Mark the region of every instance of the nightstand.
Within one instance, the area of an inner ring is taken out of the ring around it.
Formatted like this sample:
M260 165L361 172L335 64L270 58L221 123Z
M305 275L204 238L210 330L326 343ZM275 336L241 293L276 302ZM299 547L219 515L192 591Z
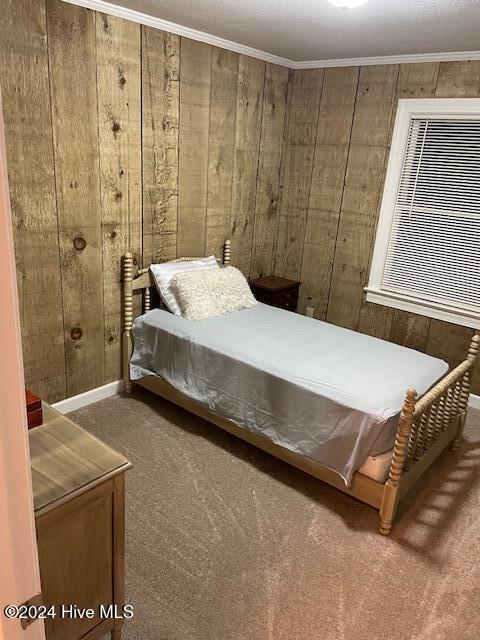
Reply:
M296 312L300 282L275 276L266 276L250 281L250 286L253 294L258 301L269 305Z

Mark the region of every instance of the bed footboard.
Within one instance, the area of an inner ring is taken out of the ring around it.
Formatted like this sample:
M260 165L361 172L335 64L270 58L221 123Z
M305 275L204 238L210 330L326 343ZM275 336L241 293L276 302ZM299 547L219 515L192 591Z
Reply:
M385 484L380 512L380 531L384 536L390 533L397 506L399 500L448 445L453 451L459 447L465 422L472 376L479 350L480 336L476 333L472 339L466 359L439 382L418 401L415 389L408 389L398 426L389 476Z

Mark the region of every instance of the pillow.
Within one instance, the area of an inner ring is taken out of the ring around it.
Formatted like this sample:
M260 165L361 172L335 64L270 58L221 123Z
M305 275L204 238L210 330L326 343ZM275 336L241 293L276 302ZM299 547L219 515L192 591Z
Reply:
M190 261L183 261L174 263L152 264L150 269L154 279L161 298L169 310L176 315L181 315L180 309L176 300L175 295L171 290L171 283L172 279L176 274L188 271L210 269L219 269L219 265L213 255L206 258L200 258Z
M198 320L210 318L234 311L254 307L257 303L244 276L237 268L229 266L216 270L201 270L179 273L172 279L171 288L175 295L183 317L192 320Z

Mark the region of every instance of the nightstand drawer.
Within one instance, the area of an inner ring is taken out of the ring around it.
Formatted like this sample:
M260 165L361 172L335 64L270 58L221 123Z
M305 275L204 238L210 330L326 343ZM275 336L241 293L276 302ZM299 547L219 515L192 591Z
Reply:
M299 282L273 276L266 276L268 277L259 278L250 282L251 289L256 299L260 302L291 311L296 311L298 300L299 286Z
M277 292L270 294L267 304L281 308L289 310L296 310L298 299L298 288L296 289L291 289L284 291Z

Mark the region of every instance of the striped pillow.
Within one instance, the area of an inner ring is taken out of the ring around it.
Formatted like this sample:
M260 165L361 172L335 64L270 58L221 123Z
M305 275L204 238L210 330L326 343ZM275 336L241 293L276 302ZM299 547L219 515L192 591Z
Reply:
M150 269L154 279L161 298L169 310L176 315L182 315L177 301L175 293L171 289L171 281L176 274L188 271L203 269L211 269L220 268L214 255L204 258L199 258L195 260L172 263L156 264L151 264Z

